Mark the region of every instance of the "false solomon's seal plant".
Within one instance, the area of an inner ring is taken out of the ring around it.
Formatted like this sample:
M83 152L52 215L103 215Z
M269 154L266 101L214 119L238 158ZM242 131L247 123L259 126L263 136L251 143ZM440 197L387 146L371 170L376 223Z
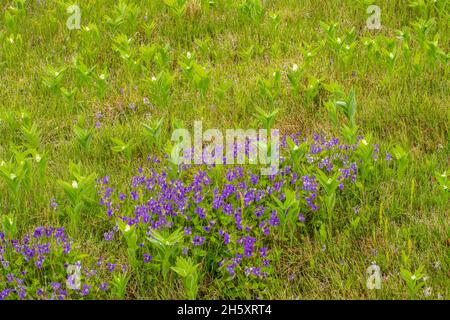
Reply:
M368 142L359 136L354 144L345 144L337 138L316 134L311 138L300 138L298 134L285 137L284 144L286 152L281 169L276 175L262 176L243 166L228 167L211 165L179 167L177 178L171 178L169 167L161 167L159 160L150 157L148 165L140 168L127 187L113 186L109 178L100 179L101 202L111 222L111 233L119 232L124 238L130 265L138 267L151 257L153 266L166 280L171 268L186 279L187 296L192 297L193 287L192 281L201 278L197 273L218 270L228 282L244 277L256 283L265 281L275 271L270 261L278 259L281 253L278 248L284 243L297 244L302 233L321 230L323 237L332 237L332 227L336 224L335 208L341 197L358 192L358 177L364 174L360 170L372 170L377 154L375 147L371 146L371 157L363 160L360 155L367 154ZM118 231L114 228L118 220Z

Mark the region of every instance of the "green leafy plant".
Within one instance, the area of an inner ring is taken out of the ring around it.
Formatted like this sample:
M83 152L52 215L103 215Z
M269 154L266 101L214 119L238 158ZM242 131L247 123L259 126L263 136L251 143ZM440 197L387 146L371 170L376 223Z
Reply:
M219 102L223 100L224 100L226 93L232 88L233 84L231 81L223 81L214 89L215 96Z
M297 219L300 206L300 202L297 198L297 196L295 192L286 188L284 192L285 197L284 201L280 201L277 197L272 196L272 198L276 204L275 208L279 214L279 217L282 230L281 233L281 240L284 240L284 236L287 229L290 229L291 233L291 243L295 232Z
M319 79L315 77L310 75L309 77L308 75L308 82L306 86L303 88L306 100L307 103L311 103L317 96L321 87L321 79Z
M277 30L278 30L280 26L281 22L281 17L279 13L275 12L272 12L269 14L270 18L270 19L276 31Z
M357 149L357 153L362 161L359 166L359 170L361 174L361 177L363 180L367 178L370 173L375 169L373 161L374 153L375 148L372 142L372 135L368 133L364 137L361 141L360 139Z
M343 124L341 127L341 132L347 141L348 142L354 144L357 139L358 126L356 124L356 115L357 107L355 91L352 87L348 95L348 96L334 102L335 106L339 107L344 113L347 119L347 124ZM330 117L337 122L335 108L328 105L326 106L327 110L331 111Z
M275 71L270 79L267 80L263 79L259 79L258 82L259 91L261 96L269 101L271 105L273 105L276 99L280 96L281 90L281 72L279 71Z
M243 0L239 7L240 12L245 16L252 21L256 23L258 23L263 19L265 11L264 7L261 1L262 0Z
M28 125L29 124L24 124L21 129L25 142L25 146L31 149L38 149L40 145L41 141L40 138L41 132L38 128L36 124L32 123L34 124Z
M338 60L342 62L344 67L348 67L352 62L357 44L356 39L356 34L354 26L351 30L346 31L344 35L338 36L337 31L338 23L331 23L329 24L322 21L320 23L322 29L327 33L326 40L321 44L330 49L332 53L336 56Z
M303 42L303 44L300 49L302 51L305 63L304 61L304 63L306 67L310 66L313 59L317 54L319 52L320 48L319 46L315 46L311 44L311 45L305 42Z
M439 186L441 191L450 195L450 179L448 174L446 170L442 173L436 171L435 173L435 177L437 182Z
M124 299L126 294L126 289L129 281L129 277L126 273L122 273L120 274L115 274L111 282L112 287L113 291L113 295L118 299Z
M294 94L298 94L301 92L302 88L301 78L302 74L301 70L297 64L294 64L288 71L287 73L287 77L292 86Z
M404 176L409 161L409 157L408 153L401 147L402 146L396 145L392 151L393 155L397 162L397 171L400 178Z
M108 15L105 17L106 23L113 31L121 30L125 32L131 33L135 31L138 25L139 17L141 10L139 6L133 3L128 2L123 0L119 0L113 9L111 16Z
M355 119L357 107L356 100L355 90L352 88L349 93L349 94L345 100L340 100L335 102L335 104L341 108L344 112L345 116L346 116L349 123L350 127L355 127L356 125L356 121Z
M128 67L131 69L136 65L135 55L135 51L133 47L132 46L133 39L121 33L117 35L117 36L113 38L113 42L112 49L119 54L122 59L126 62Z
M80 57L81 56L75 56L73 60L73 68L76 72L76 77L77 87L79 88L84 85L88 84L92 79L96 65L95 65L91 67L86 66Z
M70 90L64 87L61 87L60 90L61 94L65 100L71 104L71 105L74 103L75 95L78 91L78 88L73 88L75 89Z
M149 87L149 91L153 104L160 108L165 110L169 107L171 95L171 89L174 78L174 76L170 74L166 71L161 71L156 77L152 77L151 81L146 81Z
M287 137L286 142L289 148L289 160L292 164L294 170L300 173L301 167L300 168L301 163L301 159L303 159L306 155L308 151L309 147L308 143L306 141L299 144L295 143L291 137Z
M271 112L267 112L262 109L258 107L256 107L256 112L254 115L261 123L269 133L274 124L276 119L276 115L278 114L279 110L280 109L276 109Z
M159 70L169 72L172 59L171 57L170 48L169 44L168 44L164 46L156 46L154 50L154 58L153 56L154 63L158 68Z
M245 61L249 61L254 57L255 53L255 47L256 46L252 45L247 48L239 51L238 53L239 57Z
M77 143L83 150L87 151L90 147L93 139L94 131L92 128L88 129L84 129L82 126L84 125L84 118L79 118L78 124L74 125L73 129Z
M109 79L109 74L105 68L102 72L95 77L95 85L97 89L97 97L100 99L102 99L110 86L108 81Z
M205 99L207 91L210 85L210 72L203 66L199 64L195 60L195 55L189 52L178 61L183 71L185 77L194 87L199 92L202 99Z
M2 230L5 236L8 240L16 239L16 236L18 232L17 223L17 217L12 214L8 214L10 215L5 215L1 216L1 222Z
M62 188L71 206L68 209L68 214L70 219L72 230L73 232L77 232L83 210L92 209L95 203L96 205L96 195L95 182L96 174L94 173L87 175L84 174L80 164L70 163L69 165L70 180L67 182L62 180L58 180L58 183Z
M64 75L67 68L65 66L58 69L56 69L51 66L47 66L44 70L44 74L45 74L42 78L43 84L50 90L54 92L58 92Z
M335 205L336 201L336 191L340 183L338 179L340 174L341 173L337 172L331 177L327 176L322 170L318 169L317 172L317 179L322 187L325 191L325 195L323 197L329 223L328 224L329 229L331 229L334 210Z
M15 151L14 155L8 162L0 161L0 177L8 186L10 190L16 198L18 194L20 187L28 181L30 176L31 166L31 160L28 156L28 152L23 152Z
M150 136L149 143L150 147L157 146L155 147L161 148L162 141L161 138L161 132L164 121L164 120L163 116L161 118L153 120L150 124L142 123L142 125L146 131Z
M169 8L171 13L175 15L175 16L179 18L183 16L184 15L186 10L186 6L187 0L164 0L165 5Z

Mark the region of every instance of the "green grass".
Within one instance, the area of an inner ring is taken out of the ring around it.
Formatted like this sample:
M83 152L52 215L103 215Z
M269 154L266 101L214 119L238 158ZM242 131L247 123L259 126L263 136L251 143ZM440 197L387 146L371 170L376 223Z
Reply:
M412 8L407 1L379 1L374 3L381 8L382 30L367 30L366 25L368 1L343 0L326 2L286 0L266 1L261 18L245 15L240 8L241 3L259 2L215 0L213 6L207 7L208 1L188 0L184 14L177 18L161 0L121 1L129 4L123 23L116 27L109 25L106 17L117 18L116 1L81 1L81 30L69 30L66 26L68 3L60 1L2 1L0 20L0 158L8 162L12 155L12 147L27 143L21 128L25 123L34 123L40 132L40 141L36 143L37 153L48 156L48 167L41 178L33 169L30 179L15 194L0 180L0 217L10 213L17 218L19 234L36 226L50 224L69 227L69 220L62 210L57 213L49 206L53 196L62 201L61 206L68 205L63 191L57 180L69 181L69 162L80 163L87 174L108 175L117 183L125 185L148 154L162 155L163 149L148 145L148 134L140 123L164 117L161 135L164 146L177 122L191 129L195 120L202 120L205 128L245 128L258 126L253 115L257 107L267 110L280 109L275 126L285 133L300 131L306 135L322 131L338 135L339 128L332 125L324 105L332 96L323 85L338 83L346 93L354 87L358 107L356 121L363 135L373 134L373 142L381 144L380 160L398 144L407 151L408 159L405 174L398 175L394 164L382 165L370 183L360 193L340 199L332 237L322 239L317 232L302 234L295 245L282 245L275 273L259 292L243 283L226 286L211 273L204 276L199 287L199 298L338 299L405 299L410 297L400 269L415 270L422 266L427 277L426 286L432 288L431 298L450 298L450 210L449 199L436 180L435 172L442 173L450 168L450 132L448 51L449 47L449 1L424 1L425 8ZM126 298L183 298L181 283L174 277L166 281L146 280L134 275L128 285ZM106 222L101 215L85 213L74 236L85 253L96 256L112 250L101 241ZM350 60L345 61L332 51L320 22L337 22L336 35L344 39L346 33L355 27L355 46ZM210 83L203 97L184 75L180 63L188 52L194 53L196 62L208 70ZM294 93L286 75L294 64L298 64L304 85L312 77L321 79L318 93L308 100L304 90ZM169 101L160 103L153 95L151 78L163 71L173 76ZM259 81L272 79L273 71L281 71L280 91L273 101L260 94ZM92 141L87 149L79 148L73 127L94 128L98 111L102 113L100 128L92 130ZM379 265L384 276L381 290L367 290L366 271L373 261ZM43 82L48 66L58 69L67 67L56 90L49 89ZM112 151L112 138L136 142L130 159ZM420 19L433 19L422 43L414 24ZM73 67L76 56L89 68L96 66L84 80ZM115 48L120 35L130 40L126 51L122 42L122 55L129 54L128 62ZM429 53L430 42L436 39L442 54L433 58ZM101 73L108 75L104 95L99 94L98 84ZM118 246L113 250L119 260L126 261L126 246ZM370 38L380 47L379 56L363 44ZM398 40L396 30L409 31L411 40ZM71 101L61 94L60 87L76 91ZM317 54L306 60L307 45L317 49ZM357 228L351 229L350 224L358 216L362 218ZM396 52L394 64L389 66L389 52ZM220 90L228 81L231 87L220 96ZM272 13L279 16L279 26L272 17ZM404 44L409 45L410 55L406 54ZM416 298L425 298L421 290ZM131 7L136 8L136 18L132 13ZM146 97L152 104L143 103ZM439 260L441 268L434 267Z

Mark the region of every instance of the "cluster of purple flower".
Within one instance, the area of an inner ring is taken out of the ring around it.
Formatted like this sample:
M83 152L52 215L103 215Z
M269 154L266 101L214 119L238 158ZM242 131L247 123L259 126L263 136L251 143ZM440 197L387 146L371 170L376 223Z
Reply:
M53 263L53 256L68 256L71 251L71 243L65 233L64 228L38 227L30 234L26 234L21 240L13 239L6 239L5 235L0 232L0 259L3 268L0 268L0 279L5 272L7 280L3 288L0 284L0 300L5 299L14 295L20 299L25 299L30 294L30 290L27 286L25 278L40 272L44 268L47 261L49 265ZM51 282L51 298L56 299L64 299L66 296L66 291L62 289L58 282ZM44 297L44 289L38 288L35 293L38 298Z
M276 174L269 176L259 176L251 167L231 166L224 170L222 166L208 165L197 166L181 165L175 173L172 166L163 167L156 157L148 157L146 166L139 168L136 176L132 177L130 186L123 188L114 188L110 185L111 179L107 176L98 180L100 203L111 222L111 230L104 233L104 241L113 242L119 240L121 232L116 224L117 218L138 230L139 256L144 264L157 263L158 259L153 259L152 248L147 247L144 238L156 230L184 229L184 238L181 243L183 255L204 252L213 246L219 268L233 277L239 273L259 279L264 279L269 275L271 258L270 244L276 236L282 220L280 214L286 214L273 207L275 197L283 202L286 198L286 190L293 191L300 203L296 213L298 217L297 223L306 223L319 210L323 191L317 179L318 170L330 175L338 175L341 193L345 186L356 182L360 161L357 154L358 142L354 145L341 144L338 139L315 134L312 141L295 134L290 136L295 144L306 143L309 151L296 164L289 156L289 150L285 150L286 156L281 158L281 168ZM27 278L31 273L34 277L59 263L63 263L67 273L70 260L73 264L78 255L72 252L72 244L63 228L39 227L19 240L7 239L0 231L0 280L0 299L14 298L65 299L71 294L67 289L74 289L75 297L83 297L107 291L110 284L99 276L102 267L106 274L127 271L128 266L98 259L94 268L81 268L80 262L74 263L81 271L84 282L76 284L73 275L52 277L32 286L27 286ZM379 147L375 145L373 160L378 159ZM50 205L56 210L59 206L53 198ZM289 147L284 136L281 143L285 149Z
M178 168L177 175L174 175L169 167L160 167L160 161L152 157L148 158L149 165L138 170L138 174L132 178L130 188L116 192L109 185L109 179L100 179L101 204L105 207L107 216L121 219L129 225L135 225L149 235L151 230L183 228L187 246L207 246L211 239L219 237L223 247L220 267L224 267L233 277L238 267L246 273L262 278L266 276L269 263L267 247L261 245L280 224L279 212L275 209L267 210L274 197L284 201L284 188L295 191L299 199L304 199L297 214L299 223L307 222L308 216L320 209L320 187L315 175L316 169L331 174L339 172L340 189L344 190L344 183L355 183L357 175L357 144L353 145L340 144L339 138L328 139L325 135L315 134L312 140L301 139L299 133L289 136L297 145L301 142L309 143L309 151L302 160L310 172L293 172L293 164L289 157L282 158L282 167L277 174L269 176L260 176L247 167L239 166L227 167L224 175L221 166L209 165L197 166L183 165ZM264 257L254 255L255 250L263 250ZM107 240L111 240L113 236L112 232L104 234ZM282 145L288 148L285 135L282 140ZM147 253L144 260L149 261Z
M81 262L75 262L79 257L81 253L72 247L72 243L63 228L55 228L46 226L36 228L19 239L9 239L0 231L0 300L11 299L52 299L63 300L67 298L85 297L98 288L102 293L108 289L108 283L101 278L99 272L103 264L103 258L96 260L94 268L81 268ZM78 272L72 273L68 266L76 267ZM85 281L78 286L77 281ZM150 262L151 256L145 257ZM93 261L85 261L87 265ZM107 269L106 263L103 268Z

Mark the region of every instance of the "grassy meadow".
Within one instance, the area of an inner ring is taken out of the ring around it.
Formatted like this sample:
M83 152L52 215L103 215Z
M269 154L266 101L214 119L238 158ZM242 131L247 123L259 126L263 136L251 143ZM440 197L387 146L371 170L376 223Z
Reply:
M67 2L58 0L0 0L0 299L450 299L450 160L449 43L450 0L377 1L361 0L314 1L310 0L111 0ZM261 176L255 165L191 165L176 167L167 156L173 149L172 132L180 128L192 129L195 121L202 121L203 129L254 128L279 129L283 141L281 171L275 176ZM368 29L369 5L380 7L381 29Z

